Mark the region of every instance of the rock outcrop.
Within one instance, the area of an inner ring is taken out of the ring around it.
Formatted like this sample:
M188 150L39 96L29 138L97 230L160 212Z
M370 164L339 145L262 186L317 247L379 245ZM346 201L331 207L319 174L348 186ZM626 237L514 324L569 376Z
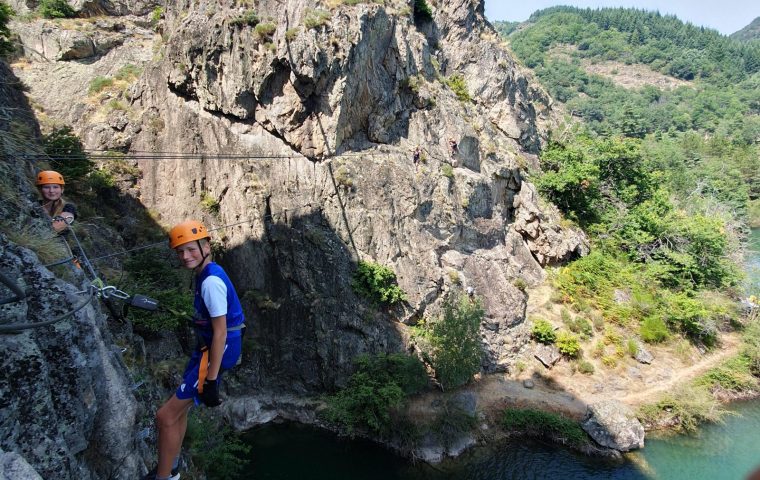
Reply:
M34 237L49 235L49 223L31 200L34 196L26 179L33 176L32 166L20 155L29 148L33 138L21 142L17 132L24 131L33 136L37 127L21 92L11 86L18 83L4 64L0 64L0 150L0 167L3 198L0 204L2 227L0 234L0 270L6 278L18 281L26 297L0 305L0 349L3 353L0 363L4 373L0 378L0 447L3 451L0 478L79 478L88 479L136 477L143 468L142 449L136 434L138 408L124 363L95 300L70 316L52 325L9 332L9 324L35 324L53 319L82 305L88 296L77 293L81 288L82 272L73 273L62 267L71 280L63 281L46 268L33 252L12 241L9 237L38 244ZM52 238L48 249L54 248L61 239ZM0 296L8 298L8 289L2 285ZM7 122L12 111L17 119L13 125ZM59 253L62 257L67 251L60 247Z
M586 417L581 424L582 428L600 445L624 452L644 447L645 432L643 427L630 409L620 402L613 400L607 400L589 406Z
M213 2L182 0L168 4L156 32L144 16L17 25L31 62L18 64L17 75L28 85L40 112L73 125L89 149L143 153L132 161L142 174L130 193L166 225L188 217L203 218L223 248L219 259L232 276L246 308L255 348L230 380L236 401L228 414L244 425L278 410L260 398L246 400L254 389L296 395L326 391L346 382L357 354L408 350L408 325L437 316L445 296L471 289L487 310L480 330L484 351L482 367L485 372L506 371L527 341L525 287L542 281L545 266L585 254L588 247L583 233L559 226L559 214L539 202L535 189L525 178L525 170L538 168L537 153L553 120L549 98L515 62L483 17L483 1L469 0L433 3L433 21L413 19L407 2L341 4L329 9L315 0L260 0L254 10L234 0ZM355 294L349 281L360 259L391 266L408 300L399 307L377 309ZM86 16L92 12L145 14L155 2L84 1L74 4ZM97 77L113 80L113 86L100 89L91 82ZM419 165L412 164L411 151L418 145L422 151ZM130 64L139 68L139 79L131 78Z
M116 16L131 15L144 15L163 5L163 1L153 0L66 0L76 13L78 15L86 17L102 15L112 15ZM9 0L8 2L17 13L27 13L32 11L40 4L39 0Z
M525 295L514 283L534 284L543 278L542 266L585 253L587 246L581 234L565 240L556 221L539 213L534 193L520 174L542 139L549 102L514 63L482 19L481 2L439 5L434 22L421 26L394 8L370 4L341 6L314 21L319 5L304 1L262 2L255 12L272 26L255 28L246 23L246 10L225 2L213 10L183 1L167 11L164 29L171 32L162 61L151 65L130 92L132 110L144 112L131 146L134 150L203 153L206 159L142 161L141 201L167 219L204 215L197 205L201 195L219 202L219 214L208 222L219 225L250 221L224 232L228 264L239 284L268 296L279 307L257 310L252 331L263 353L253 361L252 376L265 385L316 391L343 382L357 353L404 348L403 329L388 319L410 324L425 316L435 316L441 299L450 291L471 286L484 301L488 313L481 330L485 351L484 371L504 371L528 338L523 327ZM392 266L408 299L405 309L374 315L351 290L347 280L360 258ZM447 85L446 77L463 77L472 100L460 100ZM425 156L418 169L411 162L410 149L420 144ZM449 137L459 141L453 156L448 147ZM251 159L224 159L229 155L248 155ZM171 192L160 187L172 181Z

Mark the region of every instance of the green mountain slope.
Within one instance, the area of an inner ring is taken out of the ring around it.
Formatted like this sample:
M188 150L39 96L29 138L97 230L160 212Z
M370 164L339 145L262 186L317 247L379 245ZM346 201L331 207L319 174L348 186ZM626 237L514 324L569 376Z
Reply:
M583 120L586 128L593 134L606 136L615 135L640 139L647 148L654 149L650 159L663 158L658 166L669 180L671 188L683 196L697 188L712 195L746 221L748 205L756 207L760 194L760 165L758 161L760 132L760 45L740 43L714 31L686 24L674 17L633 9L583 9L556 7L534 13L527 24L515 30L508 38L512 48L520 59L533 70L555 99L563 103L570 114ZM622 86L619 78L634 71L640 80L638 84Z
M747 41L756 40L760 39L760 17L757 17L748 25L734 33L730 35L731 39L739 41Z
M745 227L760 222L760 44L735 41L711 29L697 28L674 17L633 9L584 9L558 7L536 12L524 25L498 25L518 58L530 68L567 114L567 124L554 132L548 146L540 153L542 171L533 178L542 195L558 206L569 220L579 223L592 238L592 253L562 269L553 281L567 303L581 313L596 310L619 327L624 335L635 335L652 344L680 337L710 346L716 343L727 318L737 317L726 294L735 295L741 283L738 264ZM631 302L620 301L620 291L631 295Z

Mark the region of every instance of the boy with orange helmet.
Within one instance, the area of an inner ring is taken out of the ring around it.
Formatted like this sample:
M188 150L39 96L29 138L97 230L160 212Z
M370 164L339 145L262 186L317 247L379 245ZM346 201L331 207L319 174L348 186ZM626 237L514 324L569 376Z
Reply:
M218 391L221 373L235 366L240 356L242 335L245 327L242 307L234 287L224 270L210 259L211 249L208 231L201 222L190 220L174 226L169 233L170 247L176 251L178 258L185 268L195 271L194 301L195 313L193 324L199 340L183 375L183 381L174 394L158 411L156 417L158 429L158 466L144 478L152 480L179 479L177 467L180 450L187 425L187 414L193 403L214 407L221 404Z

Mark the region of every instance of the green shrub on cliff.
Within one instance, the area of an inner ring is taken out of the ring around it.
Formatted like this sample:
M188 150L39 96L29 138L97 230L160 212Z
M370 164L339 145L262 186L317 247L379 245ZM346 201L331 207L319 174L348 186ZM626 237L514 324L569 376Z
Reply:
M330 12L326 11L322 9L306 9L304 19L304 25L308 31L308 29L316 29L321 27L330 22L331 16Z
M530 409L506 408L503 414L501 424L504 429L510 432L518 432L529 436L542 437L547 437L565 444L574 445L580 445L588 441L588 437L579 424L558 414Z
M669 336L669 332L665 323L660 317L647 316L641 324L639 332L643 340L648 343L657 343L665 341Z
M564 331L560 331L557 335L555 343L558 349L561 354L571 358L576 358L580 356L581 352L580 342L578 335Z
M359 261L356 272L355 271L351 285L354 291L361 296L366 298L377 305L382 305L391 306L404 300L405 295L396 282L396 275L391 269L385 266L371 262Z
M415 23L419 24L431 21L433 20L432 11L430 7L425 0L414 0L413 9L413 15Z
M157 332L163 330L172 330L183 326L192 316L192 296L186 287L188 280L188 273L174 268L168 256L156 250L145 250L129 257L124 264L124 268L128 276L127 285L129 291L142 292L158 301L162 308L160 311L150 312L134 309L129 310L129 316L136 328L144 332Z
M56 18L69 18L73 17L77 14L72 7L64 0L41 0L38 5L37 10L42 17L51 19Z
M531 335L534 340L540 343L547 344L552 344L556 339L556 334L553 325L547 321L542 319L539 319L534 322L531 332Z
M194 466L204 473L209 480L218 480L234 478L238 478L243 471L250 448L230 427L221 423L216 419L211 418L207 409L201 409L189 416L186 438L186 447L192 457Z
M0 56L3 56L12 51L12 45L9 39L10 37L10 32L7 25L14 13L11 7L4 2L0 2Z
M358 429L367 429L379 434L385 434L389 432L394 412L400 410L408 396L419 392L426 388L428 380L424 367L417 358L402 354L388 354L382 353L374 356L364 355L357 357L356 362L357 370L350 378L347 385L327 400L328 407L325 414L328 420L342 426L350 433Z
M448 298L444 303L441 317L433 321L422 323L415 328L414 334L418 339L425 354L426 359L434 369L436 377L444 389L456 388L469 382L480 369L483 353L479 331L485 313L480 301L473 301L465 295L461 295L457 298Z
M456 73L448 77L445 81L446 85L450 88L461 102L467 103L473 101L469 93L465 79L463 75Z
M82 143L69 126L65 126L54 130L48 134L43 136L42 143L45 152L50 158L50 166L55 170L61 173L66 180L68 186L83 180L88 175L92 172L93 164L85 152Z

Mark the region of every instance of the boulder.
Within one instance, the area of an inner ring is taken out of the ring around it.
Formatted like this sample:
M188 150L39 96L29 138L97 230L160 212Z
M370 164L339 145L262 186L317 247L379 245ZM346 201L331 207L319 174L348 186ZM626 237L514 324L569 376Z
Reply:
M647 350L641 342L637 342L637 351L634 357L637 362L644 364L651 364L654 359L653 355Z
M317 420L317 413L321 406L318 402L303 397L287 395L258 394L232 397L224 400L221 409L222 413L232 427L238 431L245 431L259 425L263 425L277 419L306 424L314 424Z
M561 354L555 345L541 345L536 348L534 356L537 360L541 362L547 369L551 369L561 358Z
M90 34L81 31L62 29L59 25L53 22L43 20L29 23L15 22L13 28L18 35L21 44L26 54L32 56L38 54L48 60L57 61L76 60L94 56L96 52L95 44Z
M606 400L589 406L585 419L581 424L582 428L600 445L624 452L644 447L645 432L642 425L627 406L616 400Z
M583 232L579 229L563 228L559 226L560 218L556 209L539 207L539 199L535 186L527 182L522 182L519 192L513 201L515 212L515 220L512 228L521 235L535 258L543 266L559 263L586 255L590 250L589 241Z

